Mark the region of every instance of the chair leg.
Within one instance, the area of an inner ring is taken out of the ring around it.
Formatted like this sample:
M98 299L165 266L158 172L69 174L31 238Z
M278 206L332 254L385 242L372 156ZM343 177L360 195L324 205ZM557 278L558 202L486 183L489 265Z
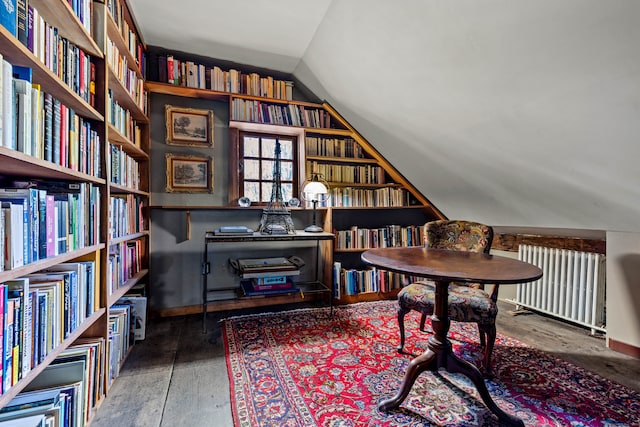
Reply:
M484 349L486 345L486 332L485 332L480 324L477 324L479 335L480 343L480 347Z
M419 327L420 331L424 332L428 332L426 331L425 330L425 326L427 315L424 313L422 313L421 316L420 325Z
M494 322L493 324L489 324L480 326L478 327L482 329L481 336L486 335L486 347L484 348L483 361L483 374L487 377L492 377L491 361L493 348L495 343L496 335L496 327Z
M401 306L398 309L397 317L400 335L400 343L397 348L398 353L404 353L405 337L405 331L404 320L405 316L411 309L406 309Z

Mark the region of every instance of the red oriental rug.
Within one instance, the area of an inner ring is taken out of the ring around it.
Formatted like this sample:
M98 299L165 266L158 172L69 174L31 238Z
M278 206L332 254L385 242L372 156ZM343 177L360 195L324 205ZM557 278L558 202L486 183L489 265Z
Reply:
M498 426L498 420L484 405L472 383L464 376L443 371L421 374L406 399L398 410L387 413L377 410L378 402L394 395L400 385L411 356L397 354L398 331L395 300L371 303L363 303L335 308L331 318L328 308L309 309L225 319L223 327L234 424L238 427L276 426L280 427L401 426ZM518 417L528 426L640 426L640 394L632 390L530 347L514 339L498 335L493 355L495 378L486 381L490 394L501 409ZM450 336L455 353L475 364L480 356L476 325L452 322ZM408 351L418 355L426 346L427 334L418 332L419 316L413 311L406 318Z

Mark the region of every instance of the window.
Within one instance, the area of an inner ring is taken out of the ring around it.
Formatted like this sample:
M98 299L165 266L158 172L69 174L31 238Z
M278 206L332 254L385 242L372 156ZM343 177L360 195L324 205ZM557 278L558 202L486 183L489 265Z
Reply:
M280 143L281 152L280 156L281 188L283 201L288 201L297 193L296 168L297 170L296 137L270 134L246 133L241 131L239 141L240 167L240 196L248 197L253 204L265 204L270 201L273 187L276 142Z

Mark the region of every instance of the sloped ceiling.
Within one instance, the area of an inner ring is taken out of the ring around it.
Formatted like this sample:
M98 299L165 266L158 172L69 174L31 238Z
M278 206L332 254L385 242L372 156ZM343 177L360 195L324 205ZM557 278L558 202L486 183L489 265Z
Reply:
M203 55L287 72L330 103L448 217L471 219L502 227L536 227L628 231L640 231L640 4L637 0L538 0L534 2L523 0L404 0L400 2L381 0L316 0L312 2L289 0L194 1L130 0L146 43Z

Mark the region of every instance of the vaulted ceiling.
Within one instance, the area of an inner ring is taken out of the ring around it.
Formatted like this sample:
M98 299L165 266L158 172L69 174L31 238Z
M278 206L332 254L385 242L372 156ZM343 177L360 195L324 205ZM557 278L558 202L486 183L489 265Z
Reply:
M327 100L448 217L471 219L502 227L538 227L595 230L640 231L640 4L635 0L482 0L311 0L223 0L129 0L147 44L289 73L321 98Z

